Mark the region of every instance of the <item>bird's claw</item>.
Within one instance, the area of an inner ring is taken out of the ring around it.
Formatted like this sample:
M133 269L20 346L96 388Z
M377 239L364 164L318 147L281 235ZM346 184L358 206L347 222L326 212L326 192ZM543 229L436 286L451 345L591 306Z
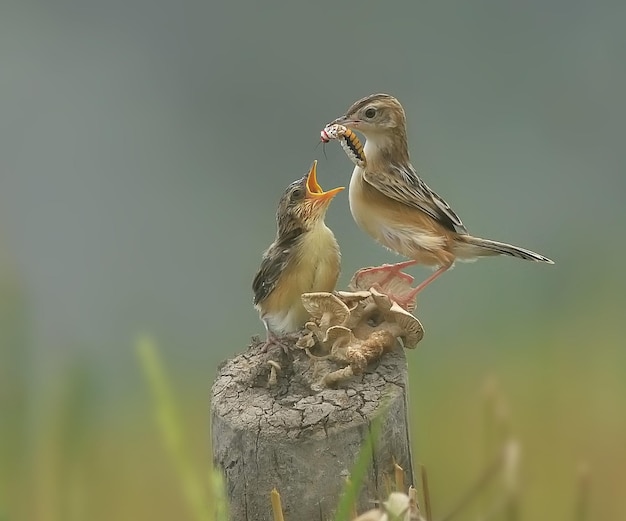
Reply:
M271 334L262 345L260 349L261 353L267 353L271 347L277 347L281 348L284 353L288 354L293 347L289 342L285 342L284 340L291 340L294 338L293 335L286 335L279 338Z
M412 287L414 280L412 276L402 271L405 268L418 263L414 259L394 264L385 264L380 266L365 268L358 271L354 276L351 282L351 286L356 289L368 289L373 288L385 294L391 299L396 302L405 309L412 311L415 307L415 299L418 292L417 288Z

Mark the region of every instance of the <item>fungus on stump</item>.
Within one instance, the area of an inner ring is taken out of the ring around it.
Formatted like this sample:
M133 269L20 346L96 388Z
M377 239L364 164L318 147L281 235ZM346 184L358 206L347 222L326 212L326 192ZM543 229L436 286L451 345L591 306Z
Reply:
M213 455L216 465L224 472L232 520L240 521L271 520L270 493L275 487L280 493L287 520L325 521L332 518L345 483L369 434L373 419L380 418L379 438L374 441L370 464L358 497L357 510L362 511L370 509L373 501L387 497L397 463L406 472L405 483L414 483L409 437L407 364L402 347L415 348L423 336L422 324L410 312L415 306L411 285L413 278L399 270L406 264L402 263L381 281L375 279L379 272L366 268L355 273L348 292L302 294L302 301L311 318L297 339L283 338L283 343L293 343L293 350L262 352L257 341L248 351L220 366L212 391L211 414Z
M361 512L372 507L372 501L388 496L389 479L393 479L393 459L406 471L406 483L414 483L410 448L407 403L408 388L406 359L400 347L386 354L376 368L343 382L339 388L319 387L320 375L335 368L331 361L317 361L313 364L302 351L291 352L292 361L281 351L271 353L282 368L274 386L268 386L272 366L267 363L268 354L260 353L257 346L252 346L250 350L222 365L213 388L212 405L212 439L215 464L224 471L232 519L239 521L263 521L271 519L270 492L275 486L280 492L287 520L330 520L338 504L341 492L377 413L383 409L380 437L375 443L371 464L360 492L357 507Z

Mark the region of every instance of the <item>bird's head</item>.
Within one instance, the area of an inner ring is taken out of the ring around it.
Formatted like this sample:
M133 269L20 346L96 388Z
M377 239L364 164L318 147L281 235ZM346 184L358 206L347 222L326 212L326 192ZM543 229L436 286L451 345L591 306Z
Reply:
M344 115L335 120L330 124L339 124L363 134L366 139L364 151L369 164L375 163L379 158L392 158L398 162L409 162L409 157L406 133L406 119L404 109L397 99L387 94L373 94L355 102Z
M376 139L377 136L388 136L396 134L405 135L406 119L404 109L397 99L387 94L373 94L357 101L350 107L344 115L336 119L331 123L341 124L351 129L360 131L367 139Z
M317 180L317 175L316 171L317 161L314 161L308 173L298 180L289 185L281 198L276 215L278 226L279 234L288 232L294 229L300 228L306 231L311 229L323 220L330 202L345 187L338 187L328 191L323 191Z

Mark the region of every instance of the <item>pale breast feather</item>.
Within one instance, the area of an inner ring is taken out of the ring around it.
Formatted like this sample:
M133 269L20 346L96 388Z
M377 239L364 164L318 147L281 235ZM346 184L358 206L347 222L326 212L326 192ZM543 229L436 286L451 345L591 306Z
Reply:
M411 257L421 249L429 251L435 251L443 246L445 242L445 238L441 236L431 234L411 226L399 226L394 223L394 225L381 224L380 231L384 239L383 244L391 246L393 251L401 252Z

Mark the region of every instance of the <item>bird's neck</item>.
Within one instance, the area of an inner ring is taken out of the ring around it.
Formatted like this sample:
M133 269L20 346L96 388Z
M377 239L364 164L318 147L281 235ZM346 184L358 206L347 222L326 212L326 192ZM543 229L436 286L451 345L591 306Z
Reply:
M366 142L364 148L364 152L368 165L387 164L391 163L398 164L409 164L410 160L406 135L405 131L397 131L385 133L375 133L366 136Z

